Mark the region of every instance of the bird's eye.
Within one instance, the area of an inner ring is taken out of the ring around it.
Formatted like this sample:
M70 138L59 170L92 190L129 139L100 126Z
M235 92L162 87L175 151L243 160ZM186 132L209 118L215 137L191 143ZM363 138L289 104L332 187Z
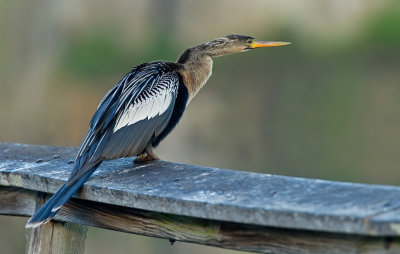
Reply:
M254 39L247 39L246 43L247 45L251 45L254 41Z

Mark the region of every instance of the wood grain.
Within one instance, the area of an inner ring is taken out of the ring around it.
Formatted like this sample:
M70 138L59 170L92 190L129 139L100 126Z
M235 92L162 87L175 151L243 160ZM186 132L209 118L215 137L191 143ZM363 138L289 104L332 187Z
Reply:
M86 233L86 225L130 233L239 250L270 253L400 253L400 187L337 182L244 172L160 161L146 164L133 164L131 159L119 159L103 163L82 189L56 214L55 221L39 229L30 231L27 252L35 253L55 244L54 253L82 252ZM77 150L72 148L0 143L0 214L22 216L30 216L49 193L54 193L66 180L72 167L71 163ZM68 244L71 240L78 249L71 249Z
M133 164L131 158L104 162L75 197L103 203L164 213L231 222L283 228L376 236L400 237L400 187L338 182L245 172L160 161L146 164ZM74 159L76 148L53 147L18 144L0 143L0 185L20 187L48 193L55 193L68 177L73 166L69 163Z
M336 234L303 230L293 230L278 228L226 222L174 215L123 207L78 199L72 199L60 212L56 217L56 221L69 222L64 225L74 225L78 224L142 235L219 247L237 250L267 253L286 253L290 254L299 253L363 253L367 254L378 253L384 253L389 254L400 253L400 239L388 237L378 237L342 234ZM30 216L34 209L35 202L34 198L37 191L22 190L14 187L2 187L0 191L0 196L7 197L12 203L5 198L0 208L0 214L14 214ZM53 222L47 232L52 230L53 225L63 225L59 222ZM8 207L2 206L7 203Z
M28 239L26 246L26 253L31 254L46 254L50 253L65 254L77 254L84 253L86 239L87 237L87 226L80 225L73 223L65 223L54 221L52 221L42 226L37 228L27 230ZM44 193L38 193L38 197L36 200L38 207L44 204Z

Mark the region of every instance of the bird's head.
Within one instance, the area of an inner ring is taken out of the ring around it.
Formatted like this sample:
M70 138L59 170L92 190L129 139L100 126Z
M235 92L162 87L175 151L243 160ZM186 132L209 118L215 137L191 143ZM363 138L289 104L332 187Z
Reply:
M252 49L265 47L281 46L291 44L288 42L266 41L260 41L250 36L234 34L232 34L209 42L204 44L200 45L200 50L204 50L206 52L212 57L219 56L246 51Z

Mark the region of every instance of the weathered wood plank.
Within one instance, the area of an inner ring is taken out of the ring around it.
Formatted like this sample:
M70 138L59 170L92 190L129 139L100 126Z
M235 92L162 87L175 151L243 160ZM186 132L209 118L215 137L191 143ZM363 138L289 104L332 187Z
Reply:
M33 254L46 254L50 253L71 254L75 254L84 253L85 246L87 235L87 226L85 226L73 223L63 223L55 221L52 221L42 226L37 228L27 230L28 238L26 246L26 253ZM45 201L43 193L38 193L36 200L36 207L39 208Z
M86 185L81 196L86 199L124 206L197 217L261 225L338 232L384 235L399 235L396 225L400 223L398 218L386 219L385 214L400 210L400 187L343 183L241 172L162 162L145 165L134 166L129 158L104 163ZM20 186L46 192L55 192L66 178L71 167L68 162L72 160L76 150L72 148L49 147L12 144L0 144L0 152L0 183L4 185ZM374 219L378 216L379 220Z
M358 253L385 253L389 254L400 252L400 238L366 236L307 231L308 230L294 230L209 220L148 211L105 204L79 199L72 199L60 212L56 217L57 220L107 229L149 236L207 245L238 250L268 253L286 253L290 254L299 253L341 253L345 254ZM30 216L34 211L36 191L23 190L12 187L1 187L0 196L4 197L0 207L0 214L16 214Z
M80 225L73 223L63 223L55 221L52 221L42 226L37 228L27 230L28 237L26 249L26 253L33 254L46 254L50 253L69 254L75 254L84 253L85 248L85 244L87 236L87 226Z
M127 207L136 208L164 213L231 222L294 229L311 230L338 233L384 236L399 236L400 217L392 216L400 212L400 187L384 186L325 181L236 171L173 163L161 161L143 165L134 165L131 159L119 159L104 163L85 185L83 189L77 196L83 199ZM55 192L67 178L72 166L69 162L75 157L76 148L51 147L2 143L0 147L0 185L21 187L51 193Z
M0 214L7 215L24 216L28 216L32 215L35 210L35 200L37 196L37 192L35 191L24 189L17 187L8 187L0 186Z

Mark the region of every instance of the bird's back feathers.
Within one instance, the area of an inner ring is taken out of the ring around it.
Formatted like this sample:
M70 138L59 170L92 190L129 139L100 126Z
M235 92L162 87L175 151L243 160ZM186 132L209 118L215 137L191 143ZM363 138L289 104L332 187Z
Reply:
M90 122L90 127L76 158L74 167L67 181L29 220L26 227L37 227L54 217L57 212L84 183L94 172L103 160L137 155L141 153L150 142L160 136L169 124L174 111L175 103L179 91L182 86L182 79L174 68L173 63L159 62L152 62L137 66L130 72L107 93L100 103Z

